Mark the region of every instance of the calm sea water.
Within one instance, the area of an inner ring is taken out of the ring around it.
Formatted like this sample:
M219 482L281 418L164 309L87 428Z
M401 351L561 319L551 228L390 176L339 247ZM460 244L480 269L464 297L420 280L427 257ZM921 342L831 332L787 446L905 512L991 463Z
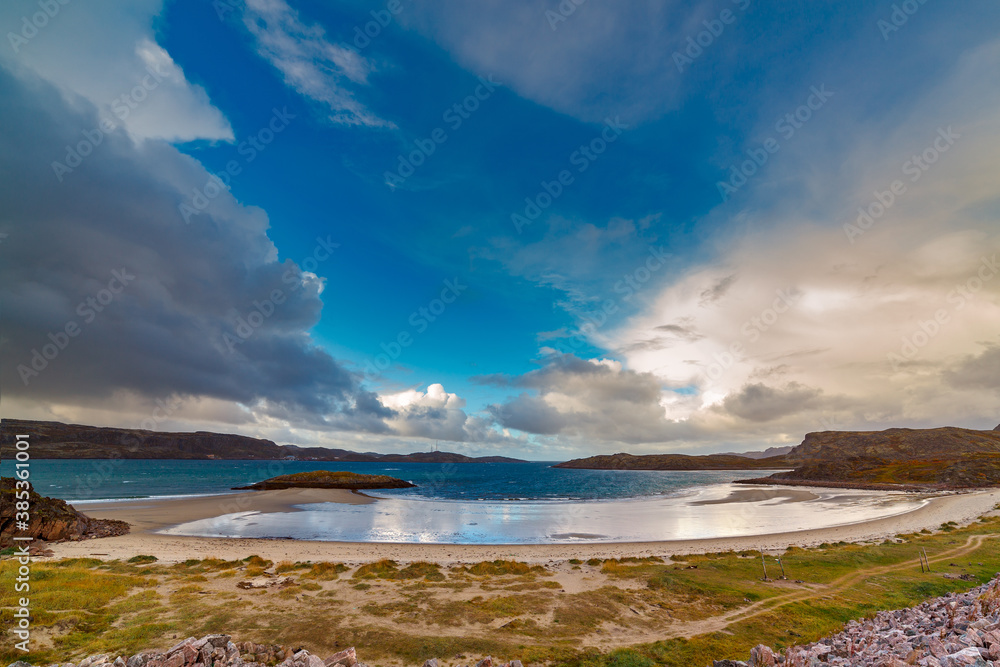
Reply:
M768 475L770 471L604 471L556 469L550 462L433 464L429 463L356 463L264 461L110 460L31 460L31 480L40 494L70 501L226 493L234 486L242 486L278 475L315 470L341 470L361 473L390 475L417 484L413 489L379 490L377 495L450 500L603 500L672 495L691 488ZM14 468L13 461L0 461L0 475L12 476Z
M802 503L779 497L750 502L705 504L700 501L718 501L742 489L731 481L769 474L764 471L721 472L603 471L554 469L546 462L523 463L403 464L260 461L32 460L31 479L41 494L84 504L105 499L133 499L134 507L144 507L143 498L229 493L231 489L282 474L322 469L393 475L419 485L412 489L374 491L382 499L372 504L306 503L295 511L264 513L254 510L231 512L220 499L218 516L167 527L159 532L177 535L375 542L491 544L651 541L763 534L844 524L897 514L917 508L926 501L903 494L817 489ZM1 462L0 473L9 477L14 469L11 461Z

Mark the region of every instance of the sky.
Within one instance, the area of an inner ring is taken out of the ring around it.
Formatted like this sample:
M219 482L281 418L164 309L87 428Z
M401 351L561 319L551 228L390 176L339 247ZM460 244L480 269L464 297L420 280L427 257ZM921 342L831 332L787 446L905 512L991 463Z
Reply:
M2 416L135 428L239 433L291 444L384 452L442 450L552 461L600 453L711 453L796 444L811 431L953 426L992 429L1000 418L1000 9L994 1L970 0L959 10L939 0L841 2L517 0L466 2L263 0L10 0L0 6L0 406Z

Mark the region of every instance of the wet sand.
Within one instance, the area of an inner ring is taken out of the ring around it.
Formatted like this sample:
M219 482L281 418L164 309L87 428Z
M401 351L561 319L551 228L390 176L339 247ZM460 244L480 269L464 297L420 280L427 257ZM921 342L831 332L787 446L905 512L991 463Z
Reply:
M139 554L150 554L169 564L191 558L243 558L256 554L275 561L339 561L356 564L388 558L403 562L429 561L447 564L509 558L535 563L572 559L638 557L754 549L780 550L790 546L814 546L822 543L880 541L898 534L938 528L943 522L969 523L986 514L997 514L993 509L1000 501L1000 489L945 495L931 499L927 505L901 515L842 526L754 536L653 542L515 545L476 545L328 542L279 539L214 538L163 535L151 531L173 524L239 511L293 512L295 503L323 502L366 503L378 501L346 491L286 490L199 498L81 504L77 508L94 517L121 519L133 524L133 532L123 536L51 545L56 558L95 556L110 559L126 559ZM735 497L731 503L748 502Z
M814 493L798 489L776 488L778 489L751 489L734 491L727 497L720 499L696 501L690 504L698 506L750 502L761 502L780 498L785 502L803 502L820 498Z

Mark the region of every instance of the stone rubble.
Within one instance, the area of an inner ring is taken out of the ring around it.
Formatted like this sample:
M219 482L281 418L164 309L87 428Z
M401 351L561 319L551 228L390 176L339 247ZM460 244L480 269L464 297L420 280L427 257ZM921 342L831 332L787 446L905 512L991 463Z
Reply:
M841 633L808 645L789 647L783 652L778 652L763 644L752 648L748 662L729 660L714 661L713 667L819 667L827 666L878 667L1000 667L1000 573L993 581L964 593L952 593L908 609L880 612L870 619L850 621Z
M116 656L104 654L90 656L77 663L55 663L49 667L369 667L358 660L355 648L351 647L330 656L324 660L303 649L294 649L285 646L257 644L250 642L234 643L229 635L214 634L198 639L191 637L180 642L164 652L147 651L131 656ZM476 663L475 667L524 667L519 660L501 663L488 656ZM424 667L440 667L437 658L425 661ZM8 667L33 667L27 663L17 661Z

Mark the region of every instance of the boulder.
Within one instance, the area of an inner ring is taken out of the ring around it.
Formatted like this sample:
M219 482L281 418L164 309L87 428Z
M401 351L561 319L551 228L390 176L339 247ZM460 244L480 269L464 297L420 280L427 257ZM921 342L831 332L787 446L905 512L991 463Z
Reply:
M775 657L771 648L765 645L761 644L751 649L750 659L748 663L748 667L775 667L776 663Z
M327 658L324 662L326 667L333 667L338 664L342 665L345 667L355 667L358 663L356 655L356 651L354 647L350 647Z
M955 653L948 655L941 659L941 663L943 667L987 667L987 663L982 657L978 648L970 647Z

